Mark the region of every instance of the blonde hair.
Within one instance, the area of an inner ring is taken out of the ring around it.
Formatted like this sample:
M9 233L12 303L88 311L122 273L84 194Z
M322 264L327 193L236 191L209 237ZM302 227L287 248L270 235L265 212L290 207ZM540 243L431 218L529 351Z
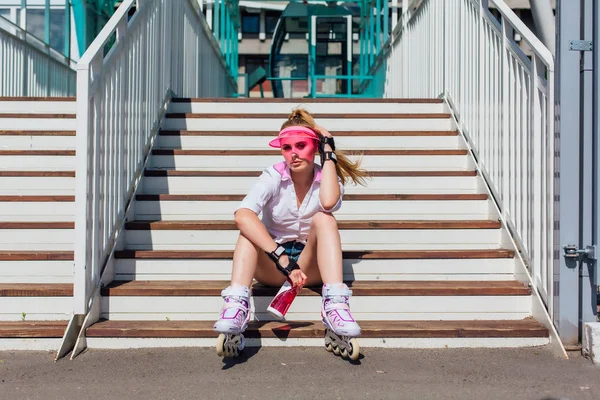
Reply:
M366 186L365 178L368 177L368 173L364 170L360 168L360 160L352 161L341 150L336 150L335 153L337 157L336 171L344 186L349 178L356 184ZM314 131L321 139L322 135L317 128L317 125L312 116L308 111L302 108L298 108L293 110L289 116L287 121L283 123L281 129L291 126L304 126Z

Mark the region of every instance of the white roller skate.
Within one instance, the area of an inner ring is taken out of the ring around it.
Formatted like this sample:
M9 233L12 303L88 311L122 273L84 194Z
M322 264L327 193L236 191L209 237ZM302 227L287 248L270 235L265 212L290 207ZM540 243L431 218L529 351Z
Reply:
M214 325L214 330L219 333L218 339L216 347L217 355L221 357L237 357L240 351L244 349L245 341L243 333L246 329L250 318L249 303L250 292L248 287L242 286L229 286L220 293L225 302L219 318Z
M360 335L361 329L352 316L349 309L348 300L352 293L346 284L341 283L339 284L327 284L323 285L322 294L322 306L321 313L324 324L326 328L325 341L325 346L327 350L337 355L341 354L344 358L348 357L352 360L358 360L360 353L358 341L354 338Z

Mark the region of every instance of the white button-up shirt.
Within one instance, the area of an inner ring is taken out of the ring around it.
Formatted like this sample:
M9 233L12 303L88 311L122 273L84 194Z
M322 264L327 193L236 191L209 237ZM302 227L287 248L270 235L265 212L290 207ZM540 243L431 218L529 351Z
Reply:
M264 169L257 182L252 188L235 211L244 208L250 209L258 215L262 212L262 221L268 231L274 239L279 244L294 240L306 244L312 218L318 211L333 213L341 207L344 188L339 177L340 197L332 209L325 210L320 201L320 187L322 172L321 167L315 163L315 172L312 184L298 209L296 194L289 168L284 161Z

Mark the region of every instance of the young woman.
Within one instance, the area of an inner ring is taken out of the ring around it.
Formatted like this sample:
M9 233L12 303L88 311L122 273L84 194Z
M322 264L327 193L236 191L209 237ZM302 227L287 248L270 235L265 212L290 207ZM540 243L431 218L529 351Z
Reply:
M238 355L234 347L243 348L243 332L248 325L250 288L253 279L265 285L279 287L288 279L294 287L323 285L321 314L328 331L326 338L327 349L345 355L354 353L348 338L360 335L360 328L350 313L348 302L351 292L343 282L341 241L336 221L332 213L341 207L345 183L350 179L355 183L364 185L365 171L359 168L359 162L353 162L336 150L333 137L326 129L317 125L311 115L303 109L295 109L282 126L278 136L269 143L271 147L280 148L284 161L265 169L254 186L235 211L235 220L240 232L234 251L231 284L222 292L224 307L213 329L221 333L217 347L218 353ZM314 163L316 154L320 154L322 167ZM358 357L358 348L353 356Z

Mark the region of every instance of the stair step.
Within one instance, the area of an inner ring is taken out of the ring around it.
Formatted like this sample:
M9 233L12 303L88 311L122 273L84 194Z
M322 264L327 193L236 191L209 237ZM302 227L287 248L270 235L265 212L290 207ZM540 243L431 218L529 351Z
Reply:
M150 177L166 177L164 176L183 177L257 177L261 175L262 171L209 171L187 170L161 169L146 169L144 175ZM477 176L477 171L368 171L369 177L450 177L473 176Z
M74 251L0 251L0 261L28 261L51 260L74 260Z
M356 320L470 320L521 319L531 316L531 289L517 281L354 281L347 281L353 293L350 304ZM114 281L102 289L101 317L112 320L214 320L222 306L221 291L230 284L230 280L198 281L183 280L179 281ZM302 289L286 316L287 321L319 320L321 304L321 286ZM265 310L279 288L265 286L255 283L252 288L250 307L253 320L266 321L275 319Z
M76 112L76 99L73 97L0 97L0 113L17 113L26 115L35 114L42 110L46 113L68 114L72 114Z
M51 195L73 195L75 191L75 171L0 171L0 195L7 196L36 196L40 195L44 196Z
M340 137L368 137L372 138L381 137L426 137L430 136L435 137L453 136L455 137L459 136L458 131L454 130L442 131L411 131L401 130L379 131L368 130L348 131L337 130L334 132L336 140ZM184 136L212 136L227 137L231 136L240 137L274 137L277 133L271 130L257 131L226 131L222 130L206 131L182 130L161 130L158 136L173 136L177 137ZM221 141L221 148L224 146Z
M249 101L243 103L232 101L209 103L205 102L201 103L195 102L172 102L169 106L169 112L174 113L250 113L263 113L267 110L274 113L281 113L287 115L298 105L312 114L343 113L361 113L367 110L371 110L380 113L438 113L447 112L448 108L443 102L396 102L377 103L374 107L373 102L347 102L343 103L331 102L325 102L315 103L302 101L302 99L296 99L295 105L290 105L290 102L278 102L271 99L270 103Z
M346 194L342 197L344 201L388 201L392 200L403 201L457 201L462 200L469 201L488 200L488 194ZM138 194L135 201L233 201L237 202L242 200L246 195L240 194L212 194L208 195L198 194Z
M531 295L531 289L517 281L425 281L356 281L347 283L353 292L353 296L527 296ZM114 281L102 289L102 296L220 296L222 290L229 285L229 281ZM257 283L252 286L253 296L274 296L280 288L274 287L267 287ZM297 296L321 296L321 287L304 287Z
M18 202L29 203L33 202L37 203L54 202L75 202L75 196L48 195L13 195L11 196L0 196L0 202Z
M349 230L352 229L499 229L502 224L498 221L489 220L461 221L409 221L337 221L339 229ZM212 230L216 229L221 230L238 230L236 223L232 221L164 221L132 221L125 224L126 230ZM0 223L0 228L2 227L2 223Z
M444 194L448 193L457 194L482 194L485 190L475 171L386 171L384 172L371 172L368 178L366 187L349 183L344 191L348 194ZM146 170L142 187L143 193L154 194L168 193L173 194L221 194L225 192L232 194L246 194L254 185L261 171L187 171L165 170Z
M486 199L475 199L464 196L466 200L462 200L459 196L455 196L456 200L451 200L452 196L414 196L358 195L344 195L344 206L334 214L337 220L470 220L497 219L498 215ZM190 195L186 196L136 195L136 220L212 220L217 219L230 220L244 195ZM23 212L13 212L13 214L22 215L30 210L22 204ZM44 211L42 207L36 207L36 210ZM71 208L65 208L66 213Z
M152 151L152 155L166 155L170 156L177 155L200 156L228 156L232 157L247 156L281 156L281 151L275 150L198 150L176 149L156 149ZM395 156L424 156L429 155L433 156L452 155L467 155L469 150L461 149L445 149L421 150L391 149L383 150L380 149L376 150L349 150L344 152L348 155ZM3 151L0 151L1 156Z
M33 222L24 222L20 221L16 222L6 222L0 221L0 229L21 229L25 230L34 229L74 229L74 222L57 222L53 221L47 222L41 222L37 221Z
M54 297L73 296L73 284L42 284L20 283L0 283L0 297ZM2 313L2 309L0 307L0 313Z
M392 259L478 259L503 258L514 258L514 251L503 249L496 250L459 250L437 251L433 250L415 251L349 251L343 252L343 259L379 259L383 260ZM195 251L185 250L181 251L175 250L123 250L115 252L115 259L129 259L133 258L138 259L190 259L194 260L203 259L233 259L233 251Z
M0 177L70 177L75 178L75 171L0 171Z
M442 104L445 100L436 98L300 98L279 98L275 99L271 98L245 98L239 97L235 98L209 97L195 98L181 97L172 99L172 103L229 103L229 102L242 104L247 103L295 103L299 104L308 103L324 103L329 104L334 103L373 103L378 104L395 103L402 104L421 103Z
M315 119L322 118L335 119L333 118L346 119L450 119L452 114L446 113L316 113L312 115ZM230 119L271 119L286 120L290 114L288 113L167 113L165 117L168 119L205 119L209 118Z
M76 119L76 114L67 113L69 114L61 113L21 113L23 112L14 113L0 112L0 119L8 118L25 119Z
M0 321L0 338L62 338L68 324L68 321Z
M478 321L368 321L360 322L361 330L361 338L455 338L476 337L490 338L495 337L548 337L548 329L534 320L529 318L522 320ZM102 320L86 329L86 337L174 338L196 337L201 338L216 338L217 334L213 329L214 321L122 321ZM323 338L325 334L325 329L321 321L262 322L252 320L244 334L245 338Z
M65 130L46 130L48 131L40 130L0 130L0 136L33 136L37 138L46 136L50 137L61 136L76 137L76 131L72 130L67 131Z
M231 150L227 151L209 150L159 149L153 151L151 162L152 168L163 169L217 171L239 170L250 171L263 171L267 166L279 163L283 160L281 153L267 150ZM361 167L372 172L381 171L385 172L406 171L471 171L475 169L475 164L466 154L466 150L449 149L429 150L363 150L364 155L359 155L359 151L347 151L350 160L355 161L361 160ZM49 160L46 164L57 170L57 163ZM73 166L61 159L63 168L68 168ZM4 161L2 165L10 166L10 159ZM22 163L28 162L31 164L31 159L23 159ZM28 169L33 169L37 165L29 165Z
M372 130L391 131L400 129L410 131L449 131L456 130L456 126L450 114L438 113L429 114L425 113L403 114L398 113L376 114L357 113L323 114L317 113L315 117L320 125L342 131L359 131ZM266 114L262 113L248 114L233 113L229 114L221 113L168 113L161 128L165 130L214 131L260 131L271 130L274 134L280 130L282 122L286 120L289 114Z
M334 133L337 147L345 151L359 150L378 150L401 149L407 150L458 149L466 148L464 140L456 131L335 131ZM277 135L277 131L189 131L185 130L171 131L163 130L158 137L156 148L182 148L206 150L222 150L226 140L228 149L251 150L249 149L261 150L268 149L268 141Z

